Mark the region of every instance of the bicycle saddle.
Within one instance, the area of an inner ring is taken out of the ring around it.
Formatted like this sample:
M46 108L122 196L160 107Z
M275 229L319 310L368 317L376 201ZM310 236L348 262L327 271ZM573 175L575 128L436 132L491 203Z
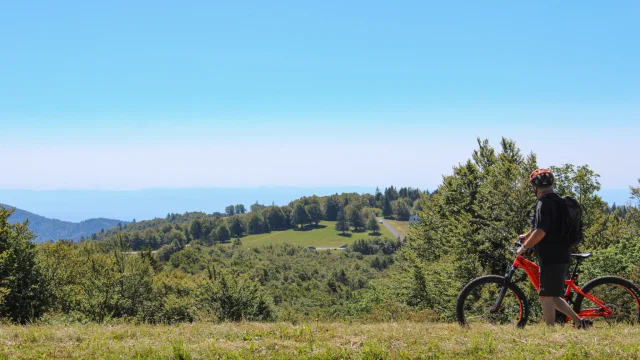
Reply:
M593 254L589 252L590 253L579 253L571 254L572 257L577 258L582 258L582 259L590 257Z

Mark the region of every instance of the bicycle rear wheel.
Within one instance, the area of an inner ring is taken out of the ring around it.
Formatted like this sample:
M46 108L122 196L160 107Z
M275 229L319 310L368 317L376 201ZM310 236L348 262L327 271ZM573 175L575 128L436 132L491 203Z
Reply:
M595 323L599 322L612 324L623 323L631 324L635 325L640 323L640 289L628 280L619 277L609 276L605 276L593 280L587 283L581 290L585 293L590 295L605 303L606 307L612 310L612 314L607 317L601 307L593 301L588 298L581 295L577 296L574 306L574 312L579 313L582 311L600 315L596 317L590 317Z
M475 279L464 288L457 301L456 313L458 321L461 325L470 325L476 323L503 324L511 324L522 327L526 324L529 313L529 304L522 290L513 283L509 283L500 306L496 308L500 293L505 283L505 278L501 276L490 275Z

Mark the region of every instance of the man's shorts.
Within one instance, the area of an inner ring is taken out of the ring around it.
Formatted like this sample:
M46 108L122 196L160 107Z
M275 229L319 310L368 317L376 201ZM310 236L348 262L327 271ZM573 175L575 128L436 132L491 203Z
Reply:
M565 281L569 264L549 264L540 267L540 287L539 296L558 297L563 297L565 292Z

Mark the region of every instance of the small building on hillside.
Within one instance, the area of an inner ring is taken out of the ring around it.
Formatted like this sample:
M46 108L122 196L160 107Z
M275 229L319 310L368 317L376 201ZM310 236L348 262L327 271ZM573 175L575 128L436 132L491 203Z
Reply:
M416 215L412 215L411 217L410 215L409 221L409 225L413 225L419 223L419 217Z

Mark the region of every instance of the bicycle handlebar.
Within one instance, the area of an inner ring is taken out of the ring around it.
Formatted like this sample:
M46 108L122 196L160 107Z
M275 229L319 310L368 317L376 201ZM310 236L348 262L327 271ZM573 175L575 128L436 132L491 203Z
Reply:
M517 250L521 247L524 246L523 243L522 239L520 238L514 242L513 246L510 247L510 251L515 254L517 254ZM528 256L532 255L533 251L533 247L529 249L528 248L524 254L524 256Z

